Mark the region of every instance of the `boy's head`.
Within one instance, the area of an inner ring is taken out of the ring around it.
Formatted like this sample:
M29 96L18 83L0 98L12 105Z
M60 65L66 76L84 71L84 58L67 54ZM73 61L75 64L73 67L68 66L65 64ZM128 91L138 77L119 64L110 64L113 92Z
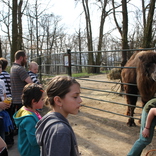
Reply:
M38 102L41 98L44 91L43 90L41 86L37 84L33 83L30 83L26 85L25 86L22 93L22 103L24 106L32 108L32 100L34 100L34 102Z
M37 72L38 74L38 66L39 66L36 62L32 61L33 62L30 62L29 66L29 70L36 74Z

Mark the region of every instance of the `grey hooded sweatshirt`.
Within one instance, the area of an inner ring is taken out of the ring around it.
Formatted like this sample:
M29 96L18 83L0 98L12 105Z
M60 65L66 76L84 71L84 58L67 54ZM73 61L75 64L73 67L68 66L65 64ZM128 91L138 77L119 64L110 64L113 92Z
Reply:
M53 112L46 114L36 125L36 135L37 143L40 145L41 149L41 156L79 156L76 139L75 135L67 119L59 113L55 112Z

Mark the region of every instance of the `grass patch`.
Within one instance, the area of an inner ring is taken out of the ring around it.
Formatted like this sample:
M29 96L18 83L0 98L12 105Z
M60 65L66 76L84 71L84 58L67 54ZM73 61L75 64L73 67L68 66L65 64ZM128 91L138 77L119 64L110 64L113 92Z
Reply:
M79 78L92 76L96 75L100 75L99 74L93 73L74 73L73 72L72 77ZM42 76L42 81L43 83L46 79L50 79L55 76L57 75L45 75L47 76L43 75ZM105 74L106 72L107 71L103 71L102 73L101 71L101 74ZM65 75L67 76L67 74L62 74Z
M98 74L90 73L76 73L71 75L73 76L71 77L83 77L96 75Z
M83 77L96 75L98 74L91 73L87 74L89 73L76 73L71 75L73 76L71 77ZM47 76L42 76L42 80L43 79L51 78L57 75L45 75ZM67 76L67 74L62 74L65 75Z

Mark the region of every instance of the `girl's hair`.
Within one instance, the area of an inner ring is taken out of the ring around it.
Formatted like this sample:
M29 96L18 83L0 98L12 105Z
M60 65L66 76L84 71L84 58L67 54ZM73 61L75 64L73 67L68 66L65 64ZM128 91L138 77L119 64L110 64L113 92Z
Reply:
M67 76L57 76L53 78L52 78L50 82L48 84L46 91L47 94L46 105L50 104L50 106L54 106L55 105L54 102L54 98L55 96L59 96L60 98L64 98L67 93L70 92L70 87L74 84L78 84L80 87L80 85L74 78Z
M8 64L8 62L4 57L3 59L1 56L0 61L2 61L2 70L5 70Z
M32 101L33 99L36 103L37 102L41 99L43 92L43 90L41 86L36 84L37 83L30 83L26 85L25 86L23 90L22 97L22 103L24 106L32 108Z

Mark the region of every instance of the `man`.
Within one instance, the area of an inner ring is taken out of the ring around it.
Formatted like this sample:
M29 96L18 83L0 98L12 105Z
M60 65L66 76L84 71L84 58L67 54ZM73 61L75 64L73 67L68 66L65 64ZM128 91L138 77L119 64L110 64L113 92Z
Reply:
M15 60L12 66L10 71L11 83L12 99L12 116L15 112L15 111L19 110L22 106L22 102L21 97L24 86L28 83L33 83L30 76L29 76L27 71L26 71L24 67L26 64L26 58L27 60L26 54L24 50L18 50L15 54Z

